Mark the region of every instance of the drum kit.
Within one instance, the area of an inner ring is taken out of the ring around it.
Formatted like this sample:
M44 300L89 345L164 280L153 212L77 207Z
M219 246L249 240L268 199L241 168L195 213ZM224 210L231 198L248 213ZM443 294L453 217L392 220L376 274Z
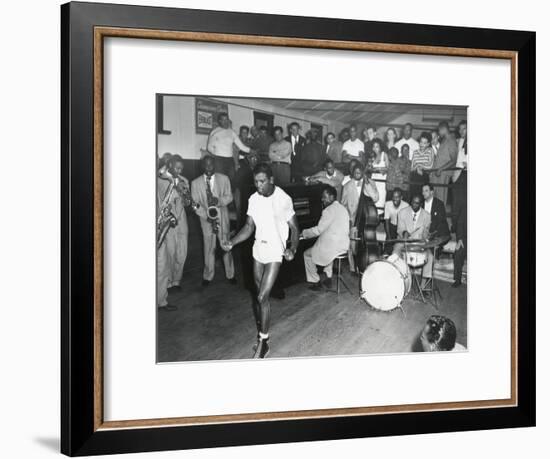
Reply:
M361 291L360 296L372 309L388 312L399 308L405 313L402 307L403 300L409 293L413 285L413 271L426 264L428 257L428 250L438 245L437 241L427 241L420 239L390 239L384 243L399 243L403 244L404 259L395 253L384 259L377 260L368 265L361 277Z

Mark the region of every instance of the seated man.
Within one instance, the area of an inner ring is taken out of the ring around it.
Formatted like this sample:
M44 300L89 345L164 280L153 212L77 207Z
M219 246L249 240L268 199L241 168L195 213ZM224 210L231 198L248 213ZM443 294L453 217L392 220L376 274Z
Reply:
M337 195L337 199L339 202L341 198L342 184L344 177L342 173L335 168L334 161L331 159L327 159L324 164L323 170L309 177L306 177L306 184L321 183L332 186L336 189Z
M421 199L419 195L414 195L409 206L399 211L397 221L397 232L399 238L408 239L421 239L428 242L431 218L429 213L421 207ZM405 247L404 243L395 243L393 253L401 256L402 252ZM431 277L431 266L429 270L425 267L429 264L427 262L422 268L422 278ZM428 258L432 252L428 251Z
M433 315L428 319L420 337L420 341L424 352L453 351L466 351L465 347L456 341L456 327L452 320L443 316Z
M332 288L332 268L334 259L339 255L347 252L349 245L349 233L348 214L347 209L336 200L336 192L335 188L329 185L325 185L322 192L321 197L322 204L324 208L320 219L317 226L303 230L301 237L304 239L319 237L314 245L304 252L304 261L307 281L313 284L310 288L313 290L320 290L322 286L317 270L317 265L322 266L326 275L326 280L322 283L328 288Z
M391 239L397 239L397 229L398 213L410 205L402 199L402 192L398 187L392 191L392 200L385 202L384 217L384 223L386 235L386 240ZM385 248L391 249L392 245L388 244Z
M429 239L436 242L438 247L441 247L450 240L450 232L447 220L447 216L445 206L442 201L434 196L434 186L431 184L424 184L422 187L422 192L424 200L423 207L430 214L431 220L429 234ZM423 276L426 277L431 277L433 258L433 249L429 249L428 256L428 261L426 265L426 269L429 273L429 276Z

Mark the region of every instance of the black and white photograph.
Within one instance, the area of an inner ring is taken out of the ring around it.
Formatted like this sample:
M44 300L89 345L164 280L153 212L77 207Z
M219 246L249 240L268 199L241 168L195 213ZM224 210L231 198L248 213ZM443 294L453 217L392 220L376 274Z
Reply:
M467 266L467 111L467 106L417 104L373 101L345 101L256 98L156 93L156 213L157 363L250 359L340 356L421 352L467 351L468 339Z

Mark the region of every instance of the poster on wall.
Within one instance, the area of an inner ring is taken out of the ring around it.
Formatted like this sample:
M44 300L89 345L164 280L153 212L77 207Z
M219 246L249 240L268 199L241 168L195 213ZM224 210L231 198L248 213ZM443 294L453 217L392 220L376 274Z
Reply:
M228 113L228 104L210 99L196 97L195 110L196 114L195 118L196 122L196 133L201 134L209 134L213 128L217 126L217 122L216 117L218 113L223 112Z

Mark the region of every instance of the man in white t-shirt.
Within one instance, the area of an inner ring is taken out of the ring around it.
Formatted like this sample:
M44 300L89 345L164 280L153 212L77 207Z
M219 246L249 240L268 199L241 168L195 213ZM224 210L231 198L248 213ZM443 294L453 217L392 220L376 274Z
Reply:
M409 204L402 199L402 193L401 189L397 188L392 191L392 199L385 203L384 216L384 223L386 235L386 240L397 238L397 232L398 214L403 209L409 207ZM392 244L387 244L385 248L391 251L393 246Z
M344 142L342 149L342 162L349 163L353 158L361 162L364 162L364 158L365 148L364 144L357 136L357 129L355 125L351 125L349 129L350 139Z
M254 169L253 173L254 181L257 191L249 199L247 218L245 225L234 237L222 244L223 250L230 251L236 245L246 240L255 232L255 241L253 247L253 268L257 294L253 306L254 313L258 330L258 343L255 351L254 358L263 358L267 356L269 349L270 293L277 278L282 262L283 257L289 262L294 258L299 243L299 229L291 198L280 188L275 185L271 168L268 164L260 163ZM290 233L290 248L287 248L287 240Z
M394 145L398 150L401 154L401 151L403 144L407 144L409 147L409 160L413 160L412 159L413 154L419 149L419 143L412 136L413 127L411 123L406 123L402 130L402 138Z

